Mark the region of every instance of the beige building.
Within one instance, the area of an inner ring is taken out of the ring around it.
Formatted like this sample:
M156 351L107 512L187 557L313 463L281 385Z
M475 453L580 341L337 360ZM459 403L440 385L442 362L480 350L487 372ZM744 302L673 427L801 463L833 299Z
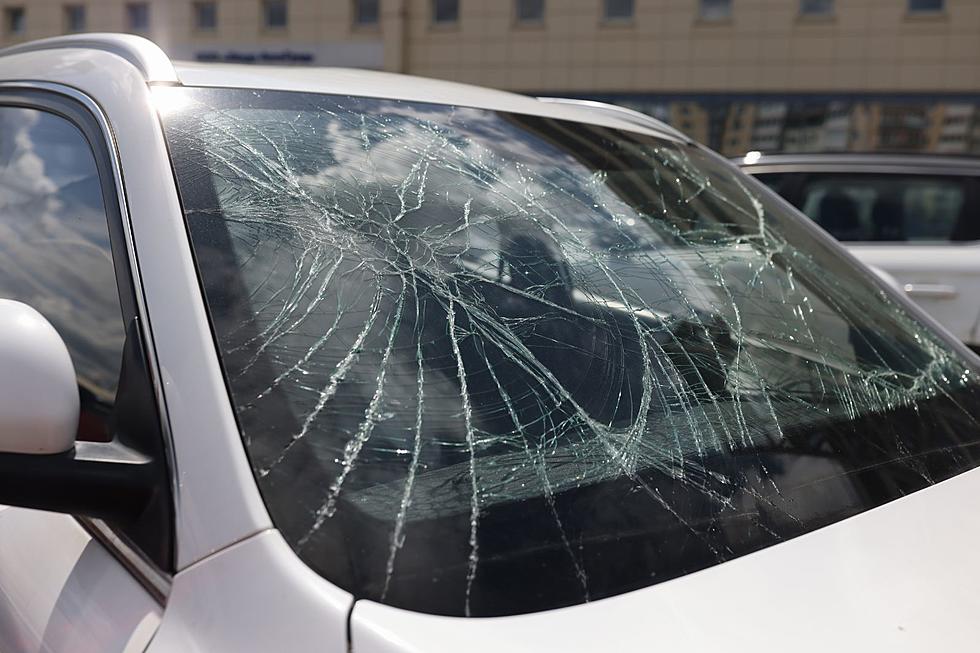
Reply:
M358 66L457 80L525 92L581 95L616 101L655 114L729 154L754 149L932 149L967 152L980 148L980 0L146 0L0 0L0 44L79 31L128 31L147 35L178 59Z

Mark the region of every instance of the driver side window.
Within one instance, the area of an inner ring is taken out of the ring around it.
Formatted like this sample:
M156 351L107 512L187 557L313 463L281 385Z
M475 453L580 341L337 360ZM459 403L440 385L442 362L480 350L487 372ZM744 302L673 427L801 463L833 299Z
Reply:
M93 151L79 128L60 116L40 110L8 106L0 108L0 297L24 302L39 311L56 328L68 347L77 377L81 402L78 438L84 440L109 440L108 420L115 398L125 336L125 331L116 282L103 194Z

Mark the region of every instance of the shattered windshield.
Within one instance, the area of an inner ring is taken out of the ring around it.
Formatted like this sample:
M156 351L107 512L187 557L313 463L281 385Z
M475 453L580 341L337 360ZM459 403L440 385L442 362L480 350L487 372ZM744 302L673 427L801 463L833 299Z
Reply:
M480 109L367 98L239 90L174 88L179 107L163 115L188 226L231 396L253 470L275 523L306 564L358 597L430 613L475 616L517 614L590 601L674 578L774 544L905 495L977 465L978 395L975 369L760 185L701 148L651 133Z

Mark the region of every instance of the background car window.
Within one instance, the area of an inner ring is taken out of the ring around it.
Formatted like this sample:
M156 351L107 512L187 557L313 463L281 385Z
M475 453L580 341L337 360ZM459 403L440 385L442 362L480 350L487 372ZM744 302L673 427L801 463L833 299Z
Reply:
M844 241L943 241L962 240L972 237L965 232L966 178L915 177L903 175L859 175L810 176L801 190L800 209L838 239Z
M27 303L43 314L60 333L70 352L77 375L81 399L80 439L103 440L109 438L106 422L114 400L124 341L124 328L116 284L103 198L94 156L84 136L74 125L59 116L33 109L0 107L0 297Z
M756 179L775 192L782 195L784 193L783 189L786 185L787 181L792 179L794 175L790 175L783 173L768 173L766 174L754 175Z

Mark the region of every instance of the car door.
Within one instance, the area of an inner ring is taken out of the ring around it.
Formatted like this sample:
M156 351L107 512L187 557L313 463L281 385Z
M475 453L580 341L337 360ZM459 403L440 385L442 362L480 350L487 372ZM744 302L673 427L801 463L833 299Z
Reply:
M119 262L124 249L118 199L113 185L109 155L96 120L79 104L54 93L6 88L0 90L0 297L25 302L40 312L58 331L68 347L78 380L81 409L77 440L110 440L127 328L134 310L134 290L127 266ZM72 516L11 507L0 507L0 649L3 653L143 651L160 621L167 584L164 570L170 545L167 529L132 534L108 524Z
M827 173L807 173L795 181L792 201L805 213L841 241L860 259L883 274L886 279L894 282L914 301L958 338L971 345L980 345L980 336L977 332L980 308L980 248L976 209L975 180L967 175L946 173L886 173L854 171Z

